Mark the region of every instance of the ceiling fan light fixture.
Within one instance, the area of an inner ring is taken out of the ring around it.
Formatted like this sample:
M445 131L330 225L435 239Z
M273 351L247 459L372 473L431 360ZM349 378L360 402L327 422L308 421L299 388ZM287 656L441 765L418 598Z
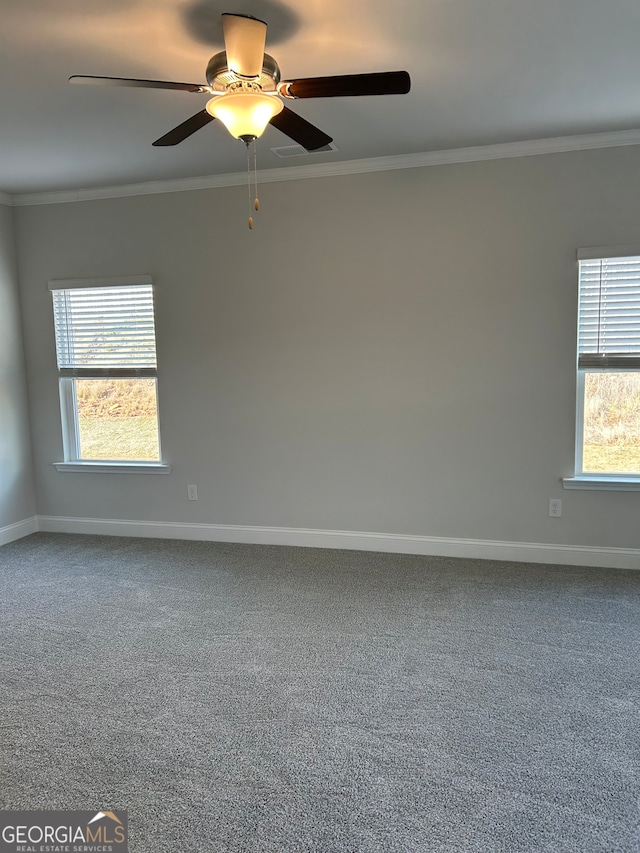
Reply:
M235 93L230 93L212 98L206 105L207 112L222 122L233 137L246 140L260 137L273 117L282 111L284 105L279 97L256 92L243 90Z

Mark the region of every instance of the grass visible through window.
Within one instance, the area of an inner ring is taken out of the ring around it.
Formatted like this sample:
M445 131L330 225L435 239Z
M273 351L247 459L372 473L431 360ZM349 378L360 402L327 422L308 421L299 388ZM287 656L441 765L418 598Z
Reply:
M583 471L593 473L640 473L640 374L632 372L615 373L586 373L585 378L585 398L583 464Z
M159 460L159 451L156 396L156 380L146 379L76 379L76 388L81 454L81 459L98 459Z

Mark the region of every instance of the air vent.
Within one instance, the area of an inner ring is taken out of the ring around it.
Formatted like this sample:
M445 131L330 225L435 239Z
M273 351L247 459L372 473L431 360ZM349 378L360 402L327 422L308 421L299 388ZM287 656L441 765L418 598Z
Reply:
M294 145L278 147L269 149L276 155L281 158L286 158L304 156L308 156L319 153L324 153L334 151L338 151L337 146L332 142L313 151L308 151L301 145Z

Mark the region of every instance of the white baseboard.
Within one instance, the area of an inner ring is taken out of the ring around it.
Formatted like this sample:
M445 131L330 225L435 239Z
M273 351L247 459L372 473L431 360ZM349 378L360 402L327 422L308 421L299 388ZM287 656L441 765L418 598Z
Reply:
M38 531L38 518L35 516L0 528L0 546L32 534Z
M251 544L264 544L358 550L431 556L442 556L624 569L640 569L640 549L610 548L539 543L529 543L346 531L335 531L314 529L138 521L38 516L38 529L47 532L76 533L193 540Z

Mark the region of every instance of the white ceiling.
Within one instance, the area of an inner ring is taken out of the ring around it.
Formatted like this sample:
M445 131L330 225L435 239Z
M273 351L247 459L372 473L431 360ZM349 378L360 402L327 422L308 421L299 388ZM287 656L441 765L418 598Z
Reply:
M294 144L274 128L268 128L258 146L259 169L423 152L496 143L640 128L640 3L631 0L419 0L226 0L2 0L2 26L0 32L0 191L11 194L97 187L242 172L246 165L244 144L231 138L219 122L212 123L176 147L153 148L151 142L204 107L208 96L174 91L70 86L66 80L73 74L151 78L201 83L209 57L223 48L219 14L226 11L253 15L268 22L267 51L277 59L284 78L407 69L412 77L412 92L403 96L292 101L291 108L334 137L338 151L281 160L269 148Z

